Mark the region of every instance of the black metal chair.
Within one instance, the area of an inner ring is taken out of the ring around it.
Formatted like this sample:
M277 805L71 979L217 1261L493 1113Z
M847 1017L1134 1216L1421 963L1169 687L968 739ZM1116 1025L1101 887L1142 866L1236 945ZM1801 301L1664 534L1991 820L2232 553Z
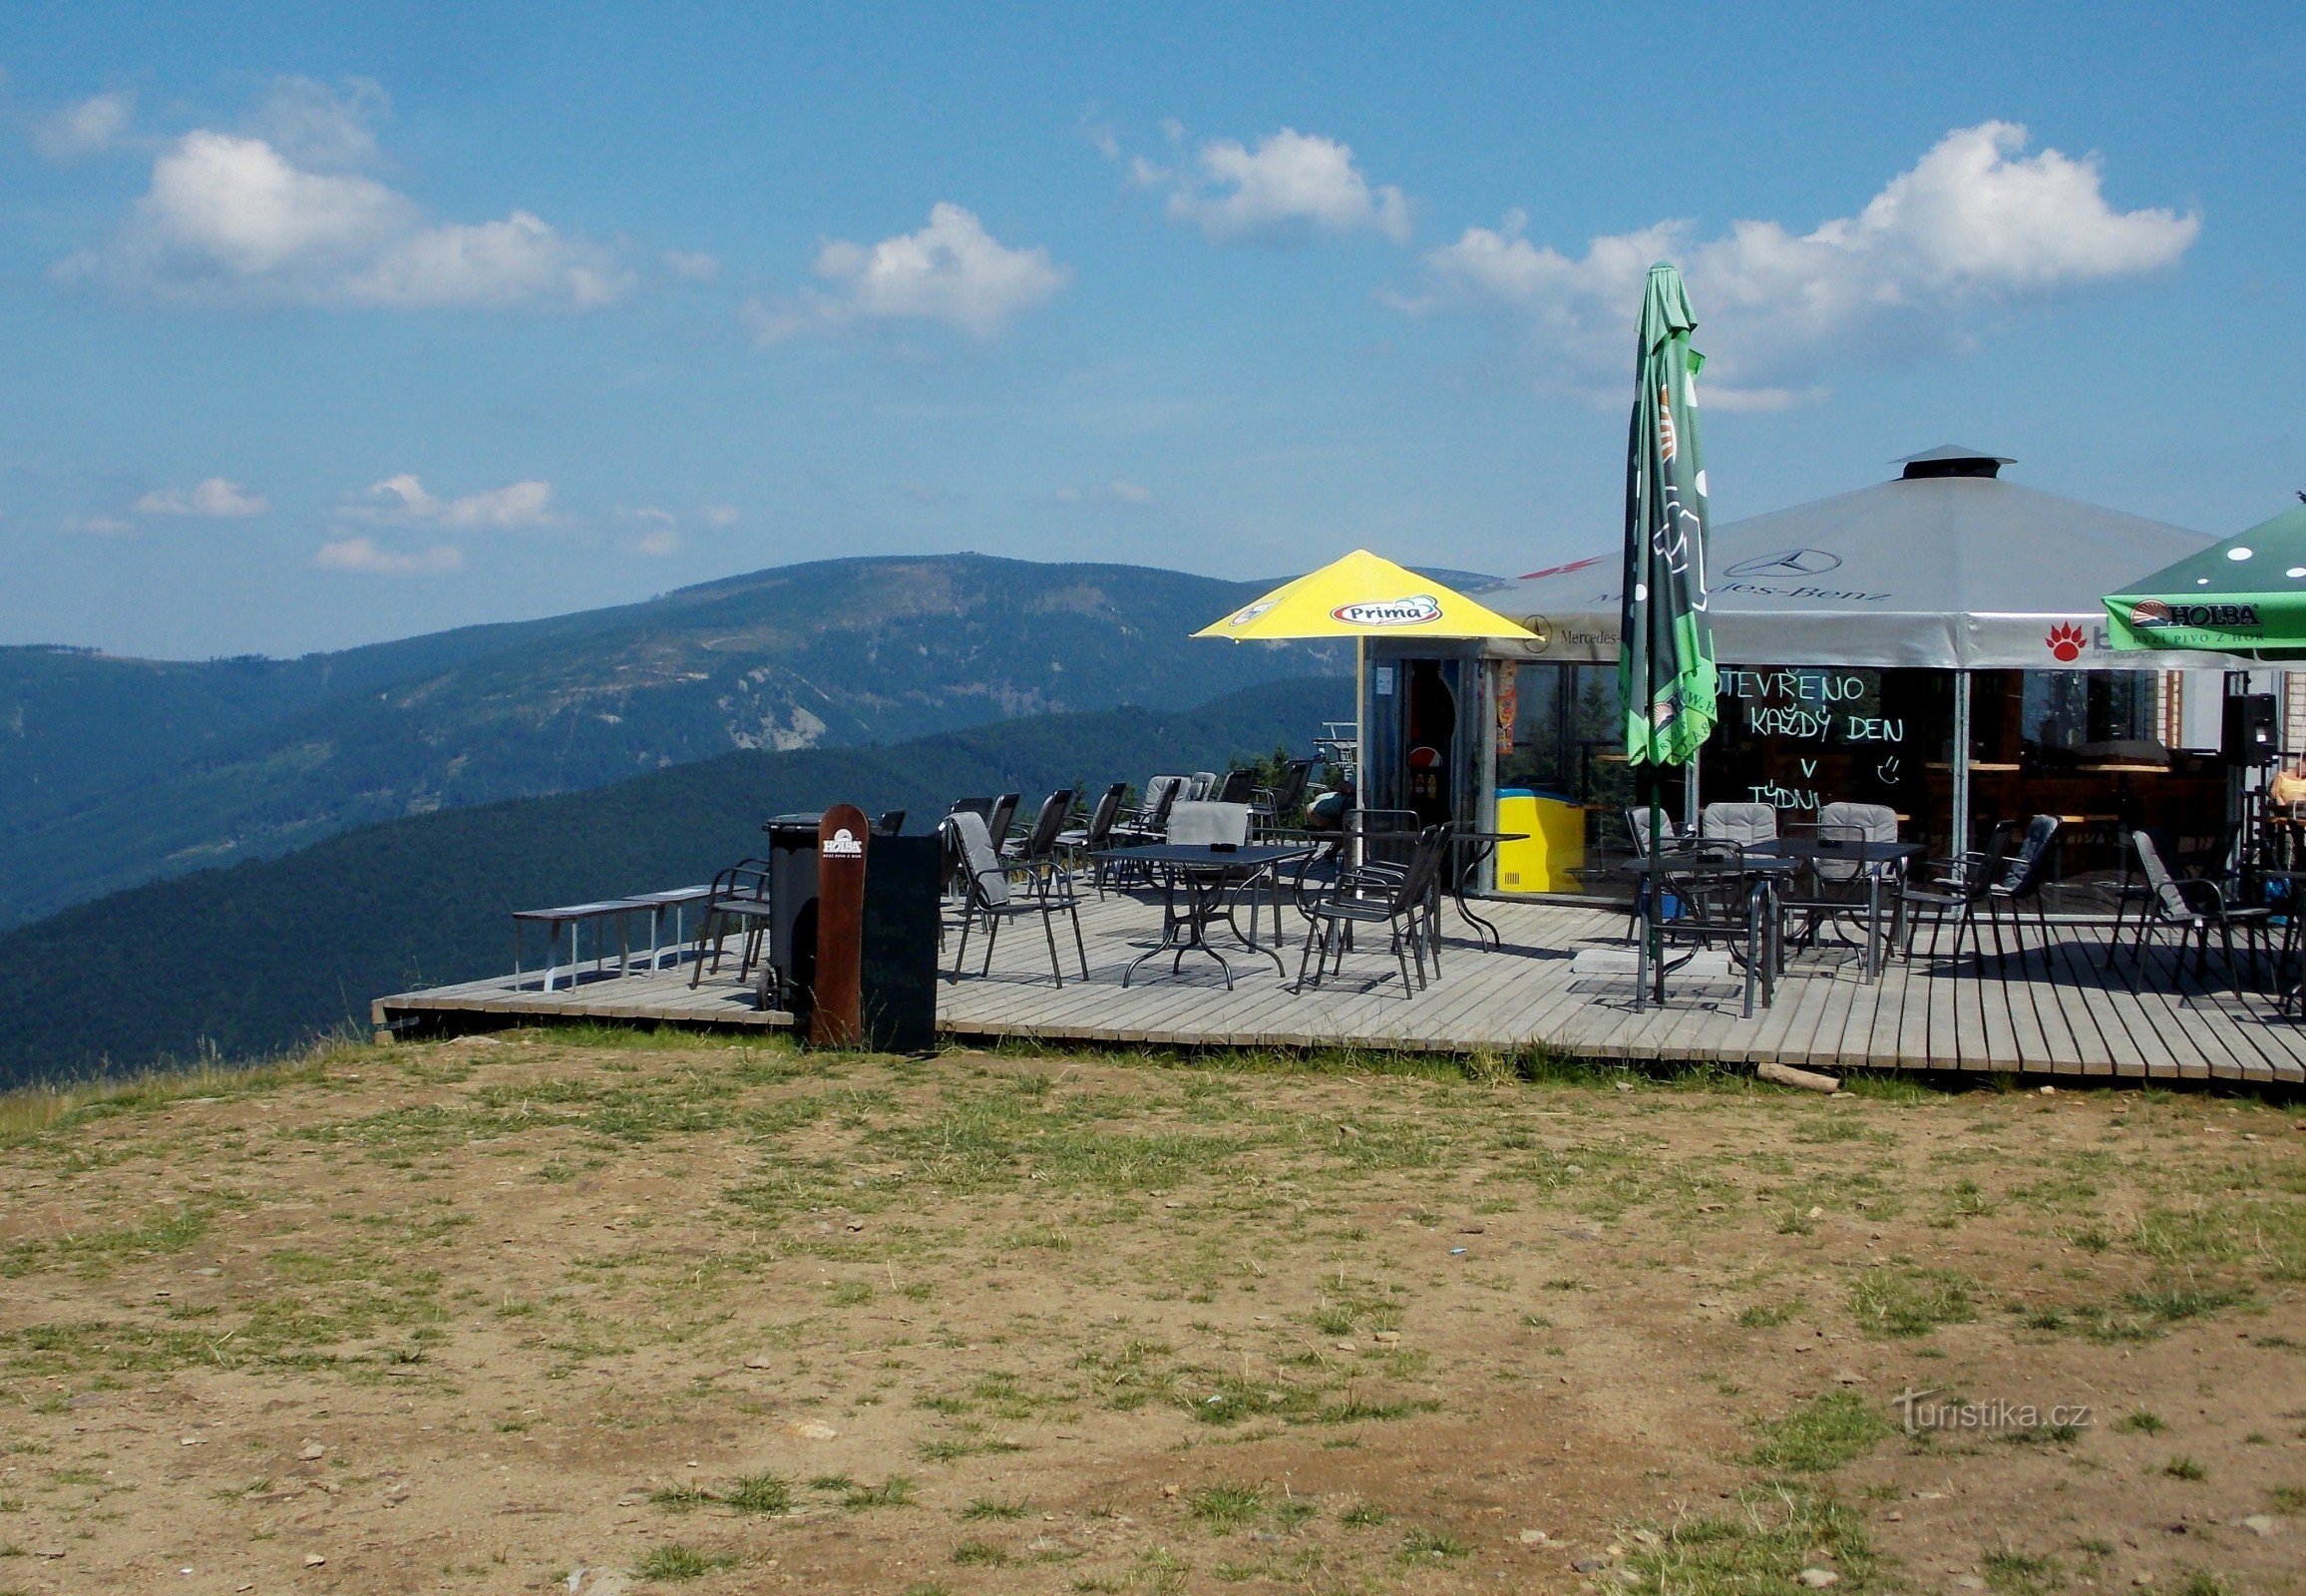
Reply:
M1180 776L1158 775L1149 779L1136 809L1127 813L1115 828L1116 840L1132 846L1156 843L1164 838L1170 808L1183 794L1190 778Z
M1354 925L1384 925L1408 997L1428 986L1424 964L1436 941L1433 888L1448 850L1448 827L1435 825L1421 830L1405 864L1397 871L1383 864L1348 865L1326 890L1300 902L1309 924L1296 991L1303 991L1310 977L1317 986L1331 972L1332 961L1340 972ZM1416 984L1411 984L1411 958L1415 960ZM1436 956L1432 975L1440 976Z
M2010 952L2001 935L2006 910L2012 941L2022 966L2026 955L2023 933L2023 908L2032 904L2045 951L2051 941L2041 893L2050 873L2050 853L2062 822L2058 816L2038 813L2027 823L2016 852L1996 859L1989 854L1966 859L1967 870L1956 885L1901 895L1910 910L1934 909L1940 925L1950 907L1957 921L1951 959L1959 963L1964 935L1969 935L1979 970L1983 972L1985 955L1977 927L1980 909L1995 940L1997 967L2006 966ZM1935 957L1937 933L1934 928L1931 954ZM2002 824L1996 834L2006 834L2008 823ZM1912 929L1909 924L1909 957Z
M2235 976L2233 930L2240 926L2250 949L2254 973L2266 948L2272 912L2270 908L2232 903L2220 883L2204 879L2179 879L2171 874L2152 831L2142 828L2131 832L2131 845L2147 894L2135 934L2136 967L2130 984L2134 993L2147 969L2153 940L2165 929L2177 933L2177 958L2172 981L2183 968L2186 939L2190 933L2195 942L2195 972L2197 980L2206 978L2209 934L2216 930L2229 977ZM2119 953L2119 926L2109 954L2109 966Z
M1894 922L1903 884L1902 861L1865 862L1859 855L1862 844L1898 841L1897 811L1882 805L1838 801L1820 806L1813 836L1822 849L1843 848L1845 853L1820 852L1802 873L1806 891L1780 897L1785 911L1805 922L1798 942L1814 948L1828 925L1844 940L1864 941L1869 894L1889 886L1893 920L1888 945L1898 947L1903 941Z
M1649 857L1651 812L1648 808L1626 807L1622 813L1636 860ZM1626 941L1631 945L1637 937L1651 888L1649 877L1637 877L1634 901L1630 909ZM1660 842L1678 842L1688 840L1689 834L1684 825L1661 808L1658 813Z
M1729 839L1685 838L1661 843L1647 871L1654 890L1649 903L1672 906L1672 913L1659 915L1655 923L1662 967L1651 978L1662 988L1664 976L1688 961L1668 961L1663 955L1678 945L1696 952L1720 948L1743 969L1743 1017L1751 1017L1757 991L1763 1006L1772 1005L1781 932L1773 887L1747 870L1744 845Z
M770 862L759 859L745 859L715 875L699 923L690 986L694 991L704 973L706 946L710 943L713 974L717 975L726 935L732 928L742 931L739 982L745 981L755 959L760 956L760 940L771 924Z
M1254 790L1251 799L1253 830L1259 834L1288 827L1300 817L1315 761L1307 758L1288 761L1279 780L1273 788Z
M1954 858L1928 861L1921 881L1910 880L1900 893L1899 909L1905 918L1904 956L1910 959L1925 917L1932 929L1929 957L1935 958L1946 921L1951 917L1956 925L1956 954L1958 958L1961 937L1994 883L1996 862L2002 857L2016 831L2015 822L2000 821L1990 830L1985 849L1967 851Z
M1034 867L1052 865L1056 859L1058 838L1070 816L1074 795L1073 789L1057 789L1045 798L1029 831L1011 840L998 851L1004 863Z
M1083 826L1060 831L1056 845L1067 857L1069 868L1079 871L1086 864L1101 898L1104 890L1105 865L1090 856L1113 845L1113 833L1119 818L1126 789L1126 783L1112 783L1099 796Z
M1078 917L1078 899L1070 875L1055 865L1022 867L997 857L980 817L964 812L950 816L941 824L954 830L956 846L962 859L966 888L961 910L961 937L950 979L958 982L972 929L981 920L985 931L985 954L980 975L988 974L998 929L1006 921L1036 914L1043 920L1055 986L1062 988L1061 966L1054 931L1054 918L1061 912L1070 918L1084 982L1088 979L1088 967Z
M901 835L908 811L902 809L883 812L874 822L871 829L873 837L895 837Z
M985 817L987 833L992 846L997 850L1006 845L1016 809L1021 799L1021 793L1009 792L996 797Z
M1220 780L1208 795L1208 801L1249 805L1254 799L1256 774L1255 769L1230 769Z

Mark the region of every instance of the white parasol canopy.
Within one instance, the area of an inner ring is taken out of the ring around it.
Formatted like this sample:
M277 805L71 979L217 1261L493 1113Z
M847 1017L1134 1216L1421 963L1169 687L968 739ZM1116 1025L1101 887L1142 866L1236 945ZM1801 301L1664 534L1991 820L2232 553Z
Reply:
M2197 553L2213 540L2188 530L1999 480L2005 458L1950 445L1906 459L1900 479L1717 528L1711 540L1707 574L1717 657L1726 663L1967 669L2217 669L2224 655L2114 650L2101 598L2118 573L2156 570ZM1494 656L1562 662L1613 662L1618 656L1621 566L1614 552L1537 573L1481 597L1490 607L1521 622L1537 640L1490 644Z

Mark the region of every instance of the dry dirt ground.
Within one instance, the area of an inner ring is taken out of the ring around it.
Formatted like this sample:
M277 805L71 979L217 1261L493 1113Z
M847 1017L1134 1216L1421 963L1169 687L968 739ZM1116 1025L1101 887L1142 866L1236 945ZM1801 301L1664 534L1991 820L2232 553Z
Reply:
M331 1052L280 1069L0 1107L0 1591L180 1591L1488 1592L2151 1591L2177 1596L2306 1589L2306 1124L2296 1106L2203 1094L1859 1089L1832 1100L1714 1077L1656 1081L1565 1069L1102 1058L955 1053L923 1061L811 1055L755 1044L559 1032Z

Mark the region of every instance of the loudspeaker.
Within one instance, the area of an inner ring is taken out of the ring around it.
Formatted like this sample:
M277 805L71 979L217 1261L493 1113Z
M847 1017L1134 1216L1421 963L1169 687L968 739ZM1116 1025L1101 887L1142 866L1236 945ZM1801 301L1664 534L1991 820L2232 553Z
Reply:
M2272 693L2250 693L2228 696L2224 701L2221 753L2228 760L2251 765L2270 763L2279 757L2277 722L2277 699Z

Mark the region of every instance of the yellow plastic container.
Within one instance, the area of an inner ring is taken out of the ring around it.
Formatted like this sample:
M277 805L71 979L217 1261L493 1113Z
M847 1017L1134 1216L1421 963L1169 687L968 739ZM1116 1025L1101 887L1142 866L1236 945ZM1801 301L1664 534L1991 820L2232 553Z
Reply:
M1524 833L1524 840L1499 844L1496 855L1496 890L1502 893L1535 893L1575 891L1581 884L1576 873L1583 868L1585 856L1585 811L1576 803L1524 789L1499 789L1495 829L1502 833Z

